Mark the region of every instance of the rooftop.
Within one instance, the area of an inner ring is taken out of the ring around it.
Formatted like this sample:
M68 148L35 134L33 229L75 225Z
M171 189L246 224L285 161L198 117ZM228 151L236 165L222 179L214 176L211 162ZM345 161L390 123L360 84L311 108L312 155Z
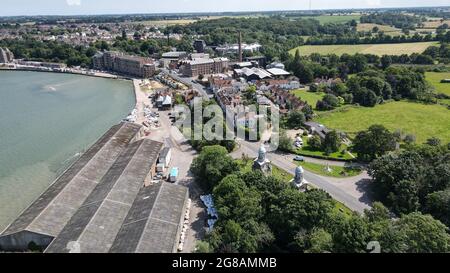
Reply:
M2 236L9 235L25 231L48 235L53 237L57 236L107 172L122 152L135 136L142 127L131 123L122 123L114 126L107 132L92 146L69 168L34 202L2 233Z
M170 253L175 252L178 245L178 239L180 231L180 220L184 217L186 201L188 197L188 188L169 183L163 183L148 187L142 188L129 211L127 216L110 250L113 253Z
M60 253L69 252L68 246L70 242L78 242L81 252L86 253L103 253L108 252L120 228L138 193L143 186L145 181L158 157L163 144L150 140L143 140L133 143L125 150L109 170L63 229L44 252L51 253Z
M268 71L268 72L275 76L287 76L291 75L290 73L282 69L278 68L271 68L266 70Z

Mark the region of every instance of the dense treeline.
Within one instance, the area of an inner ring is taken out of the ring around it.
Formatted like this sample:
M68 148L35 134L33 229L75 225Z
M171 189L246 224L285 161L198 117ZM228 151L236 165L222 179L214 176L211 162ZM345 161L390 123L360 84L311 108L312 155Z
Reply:
M99 51L115 50L127 53L133 55L138 55L146 57L165 52L170 51L172 46L176 47L181 51L193 52L192 40L186 38L181 40L170 39L170 41L163 39L135 40L118 36L111 45L104 41L98 41L88 47L80 46L75 46L65 43L53 41L41 41L33 38L25 37L22 39L8 39L0 40L0 46L9 48L14 54L16 58L34 61L39 61L58 62L65 63L70 66L81 66L87 68L92 67L92 57Z
M212 20L203 20L183 26L179 25L168 27L165 31L173 33L181 33L189 35L199 35L205 40L207 44L213 46L228 43L237 43L238 39L238 31L243 32L243 41L249 43L258 42L263 45L262 53L270 60L277 58L283 61L287 59L289 50L305 43L303 36L315 36L320 34L329 35L348 35L354 30L350 25L338 24L327 24L321 25L319 21L312 19L291 19L279 16L272 17L256 18L223 18Z
M322 190L311 190L304 193L292 188L287 181L281 181L271 176L267 177L260 172L241 172L223 147L211 146L205 148L194 162L193 171L197 179L207 182L208 193L212 190L219 218L214 229L199 246L198 252L246 253L265 252L298 252L321 253L325 252L348 253L360 253L368 251L368 242L379 241L382 252L412 252L450 252L450 238L444 225L430 216L419 213L414 213L401 216L398 220L391 220L389 211L381 204L375 203L373 209L362 215L341 212L332 198ZM214 176L215 172L221 176Z
M393 99L399 100L404 99L419 100L428 102L433 100L432 88L428 84L425 79L424 72L420 70L403 67L397 67L391 66L393 60L391 56L386 56L380 57L373 55L365 55L359 54L351 55L345 54L339 57L335 55L331 55L324 57L317 54L314 54L309 57L301 57L298 50L294 57L287 62L287 68L295 74L299 78L301 82L307 84L312 82L316 79L334 79L339 78L342 80L335 80L330 84L322 84L310 86L312 92L320 91L330 94L317 104L318 110L330 110L340 105L338 97L348 104L356 103L365 106L372 107L386 100ZM427 55L414 55L406 57L415 62L420 59L430 59L433 64L433 58ZM348 77L349 74L354 74L351 78Z
M361 23L369 23L381 25L386 25L393 26L400 29L407 29L414 30L418 24L419 24L423 21L422 18L415 16L397 13L374 13L367 15L363 15L360 20Z
M373 161L369 168L369 173L373 178L373 187L376 198L388 206L391 210L399 215L419 211L425 213L429 213L450 227L450 145L441 145L440 140L433 138L428 141L426 145L415 147L411 147L406 150L387 155Z
M92 67L92 57L97 52L97 48L93 47L73 46L65 43L61 43L53 41L47 41L45 42L29 38L25 38L23 39L8 39L0 40L0 47L8 47L14 54L15 58L36 61L60 62L65 63L70 66Z

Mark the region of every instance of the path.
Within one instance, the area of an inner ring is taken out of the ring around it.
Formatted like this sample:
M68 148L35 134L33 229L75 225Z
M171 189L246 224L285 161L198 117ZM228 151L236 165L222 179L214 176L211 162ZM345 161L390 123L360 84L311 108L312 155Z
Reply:
M361 213L366 209L370 209L371 202L366 193L366 190L368 186L368 177L365 173L357 177L342 179L334 179L327 177L323 177L307 171L305 169L305 179L312 184L328 192L333 198L342 203L352 210ZM297 166L292 160L276 153L268 153L267 157L271 160L273 164L293 175L295 174L295 170ZM237 142L240 144L240 148L231 154L235 158L240 158L243 153L251 157L256 157L261 143L252 143L241 140Z

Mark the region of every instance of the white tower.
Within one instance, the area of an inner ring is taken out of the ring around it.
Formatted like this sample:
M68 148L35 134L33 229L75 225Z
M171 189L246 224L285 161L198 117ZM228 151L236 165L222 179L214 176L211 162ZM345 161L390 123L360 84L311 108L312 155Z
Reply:
M298 166L295 171L295 176L293 180L292 181L292 185L296 188L302 191L308 190L307 189L308 183L305 181L304 176L304 169L300 166Z
M265 163L266 161L266 154L267 152L264 146L265 145L261 145L261 146L258 153L258 162L261 163Z
M270 160L266 157L267 152L263 144L258 151L258 156L254 161L253 166L253 170L259 170L263 172L265 174L269 174L272 172L272 168Z

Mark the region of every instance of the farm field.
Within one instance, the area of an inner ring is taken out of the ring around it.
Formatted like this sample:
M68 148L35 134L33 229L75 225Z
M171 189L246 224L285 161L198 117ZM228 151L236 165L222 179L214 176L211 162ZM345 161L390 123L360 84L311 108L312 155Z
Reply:
M309 55L313 53L317 53L325 55L328 54L334 54L338 55L349 54L355 54L359 53L364 54L372 54L381 56L386 54L391 55L399 55L406 54L421 53L425 51L428 47L439 44L436 42L421 42L419 43L408 43L386 44L369 44L347 45L311 45L301 46L290 50L290 54L295 54L296 50L299 49L302 55Z
M379 31L384 31L387 35L388 33L389 32L396 32L401 31L401 30L391 26L374 24L370 23L366 23L362 24L363 23L359 24L358 23L357 30L360 31L372 31L374 27L378 27L379 29Z
M295 90L291 92L297 97L304 101L305 101L311 106L314 108L316 107L318 101L323 99L325 93L319 93L309 92L303 89L299 90Z
M345 23L355 20L359 22L361 15L357 15L356 14L352 15L324 15L318 16L300 17L304 19L309 18L317 20L322 24L331 23Z
M441 105L429 105L404 101L398 102L392 102L377 106L373 108L357 107L351 107L333 112L320 113L316 121L330 128L335 129L348 133L351 138L355 136L357 132L364 130L374 124L380 124L392 131L399 129L408 134L415 134L418 143L424 143L428 138L437 137L444 141L450 140L450 110Z
M435 29L444 24L446 24L450 25L450 20L444 20L442 23L440 19L436 19L438 20L435 20L424 22L424 28L430 28Z
M185 25L196 22L197 20L186 19L182 19L180 20L157 20L151 21L133 22L136 24L142 24L146 26L162 27L176 25Z
M441 80L446 79L450 79L450 73L427 72L426 75L426 80L435 87L437 93L442 93L450 96L450 84L448 83L441 83Z

